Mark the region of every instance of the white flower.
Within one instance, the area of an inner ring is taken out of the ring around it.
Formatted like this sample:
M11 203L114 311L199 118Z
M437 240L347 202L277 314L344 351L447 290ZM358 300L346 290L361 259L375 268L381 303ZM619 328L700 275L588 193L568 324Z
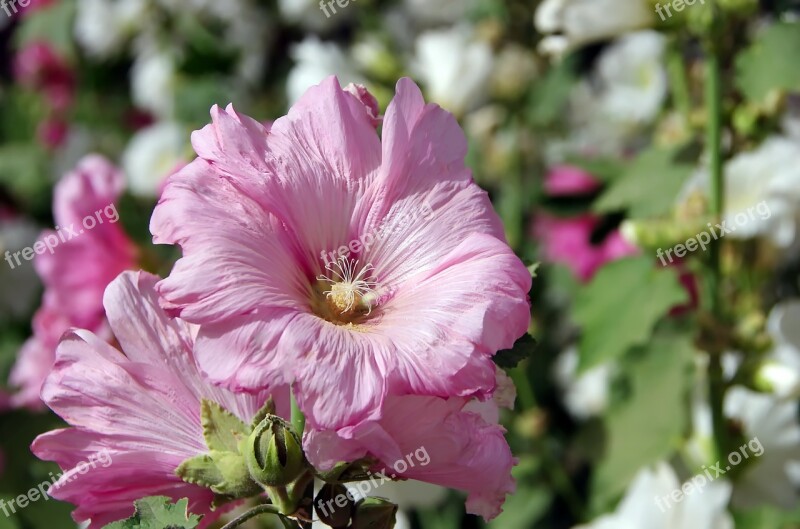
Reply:
M358 9L358 0L350 0L349 4L342 9L335 0L332 6L328 5L328 0L324 0L324 4L320 4L320 0L278 0L279 13L285 20L315 31L326 30L345 21L352 16L353 10Z
M415 47L416 54L412 68L423 82L429 98L451 112L460 115L476 107L484 99L493 67L493 55L489 44L476 38L473 28L466 25L459 25L451 28L423 33L417 39Z
M755 150L739 154L727 163L725 169L725 217L729 228L734 226L736 230L725 235L738 238L768 237L779 247L789 246L796 238L797 219L800 212L800 140L774 135Z
M733 522L729 513L725 510L731 493L731 484L721 479L700 486L689 488L690 481L684 485L688 491L684 494L674 471L668 464L662 462L649 469L643 469L637 474L615 512L602 516L590 524L581 526L577 529L733 529ZM671 496L678 489L684 496L676 503Z
M525 47L512 43L504 47L497 56L492 77L492 83L493 93L506 97L515 97L526 92L538 72L534 53Z
M364 84L365 80L341 48L333 42L322 42L316 37L308 37L291 49L291 57L295 61L295 65L290 72L287 81L287 94L290 104L298 100L309 87L317 84L330 75L337 75L340 82L344 85L351 83Z
M763 454L746 466L742 476L737 480L733 495L733 504L742 508L749 508L766 503L787 509L796 507L798 499L797 487L800 470L800 426L797 419L797 403L793 401L783 401L774 396L755 392L741 387L734 387L728 391L725 401L725 412L728 417L738 420L742 425L746 439L757 438L763 449Z
M14 253L33 246L37 239L39 231L34 224L19 217L9 216L0 211L0 259L6 260L0 264L0 319L7 321L11 318L19 319L29 314L38 300L40 284L32 262L23 260L20 253L15 259ZM19 265L16 259L20 260Z
M666 69L663 63L666 38L660 33L653 31L641 31L621 37L602 53L597 66L597 76L603 90L599 100L604 112L613 118L628 122L640 123L652 121L660 111L668 92L668 82Z
M174 57L170 53L160 50L150 49L139 54L131 67L131 88L133 102L139 107L150 112L161 119L167 119L172 117L174 112L176 73L176 67Z
M545 37L540 44L540 50L544 53L558 56L589 43L607 39L631 31L648 27L653 23L655 15L652 7L647 0L544 0L537 9L534 20L537 30L544 34L558 34Z
M186 152L188 148L185 131L177 124L170 122L161 122L141 130L131 139L122 156L121 162L128 182L128 187L133 194L148 197L157 197L164 179L170 175L181 163L186 161Z
M800 300L796 299L782 302L773 307L768 317L767 326L768 331L773 341L773 349L769 355L765 364L761 367L756 375L757 381L760 385L780 398L785 399L796 398L800 396Z
M576 374L578 366L578 351L574 346L563 352L558 358L554 366L554 373L555 379L562 392L565 406L575 418L584 420L601 414L608 408L610 382L613 372L613 366L609 364L602 364L594 367L579 375Z
M77 8L74 31L76 39L88 54L102 58L108 57L119 51L122 45L137 27L143 24L146 7L145 0L82 0L77 3Z

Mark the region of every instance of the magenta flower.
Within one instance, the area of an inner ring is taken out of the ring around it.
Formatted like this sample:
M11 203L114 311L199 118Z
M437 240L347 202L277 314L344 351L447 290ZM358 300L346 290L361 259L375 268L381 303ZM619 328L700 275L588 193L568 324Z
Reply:
M259 390L276 383L292 383L311 428L336 429L379 418L385 395L488 396L496 386L492 354L509 346L528 329L530 274L505 241L502 226L486 194L473 181L464 163L467 142L454 117L435 105L426 105L417 86L407 78L398 82L396 96L385 114L382 145L374 127L376 113L363 93L358 97L342 89L333 76L311 90L269 129L232 109L212 108L212 123L192 136L198 158L170 179L150 223L155 243L180 244L184 255L158 287L167 307L186 320L200 325L196 351L200 367L215 381L235 390Z
M317 468L328 469L340 461L352 461L367 456L377 458L379 462L372 471L388 478L412 479L466 491L468 495L466 507L469 513L481 515L488 521L499 514L506 495L514 492L516 486L510 472L516 462L504 437L505 430L497 424L498 405L513 406L513 394L510 402L480 402L458 397L446 399L421 396L387 397L384 418L377 421L366 421L356 426L343 428L337 431L308 432L304 443L309 461Z
M158 278L146 273L125 272L109 285L105 298L108 321L125 355L89 331L77 330L66 336L58 347L56 363L42 390L42 399L72 427L42 434L33 442L32 450L40 459L56 461L65 472L48 492L54 497L77 505L72 517L79 522L91 520L89 528L94 529L132 514L134 500L153 495L165 495L175 499L188 498L191 512L204 515L204 527L220 514L209 510L214 496L209 489L183 482L173 471L185 460L208 451L203 437L200 414L201 398L216 402L248 423L267 399L267 394L236 395L212 385L203 378L195 363L192 351L196 329L180 320L169 318L159 306L154 287ZM280 412L288 414L288 392L285 388L278 403Z
M638 253L637 248L626 242L617 229L613 231L602 240L595 242L591 238L601 219L590 214L567 218L560 218L545 214L540 214L533 225L533 235L541 241L544 260L549 262L562 264L568 267L581 282L589 282L597 270L607 263Z
M103 336L108 336L102 302L104 289L120 272L136 267L137 249L118 223L119 215L115 205L124 189L124 178L121 172L101 156L88 156L82 160L74 171L64 176L55 189L53 205L56 229L43 232L33 249L35 253L34 265L45 286L43 302L34 319L34 334L19 352L17 362L11 373L10 384L22 390L13 399L14 405L40 409L39 389L54 359L55 348L62 334L72 327L87 329ZM26 262L21 260L18 266L31 266Z
M566 165L552 167L545 177L544 188L547 194L551 196L569 196L589 194L595 191L601 187L601 183L593 176L585 171L577 167Z

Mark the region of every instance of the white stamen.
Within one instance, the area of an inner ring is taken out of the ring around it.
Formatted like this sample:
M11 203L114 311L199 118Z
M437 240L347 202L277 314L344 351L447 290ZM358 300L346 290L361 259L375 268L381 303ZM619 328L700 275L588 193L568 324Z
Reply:
M329 273L328 276L322 275L318 276L317 280L330 283L331 288L325 295L341 314L347 314L354 310L357 304L365 302L368 309L367 315L371 313L372 301L376 298L375 291L378 286L377 282L368 279L370 272L374 271L374 267L369 263L359 270L358 267L359 261L352 261L341 255L337 260L326 264L326 269Z

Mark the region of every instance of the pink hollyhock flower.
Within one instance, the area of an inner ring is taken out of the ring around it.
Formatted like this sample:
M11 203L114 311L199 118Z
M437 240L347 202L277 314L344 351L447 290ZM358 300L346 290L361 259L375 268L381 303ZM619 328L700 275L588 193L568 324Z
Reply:
M530 273L505 242L503 228L485 192L476 185L464 164L467 142L454 117L437 106L425 104L418 86L406 78L398 82L396 95L385 114L382 145L373 125L374 111L330 78L307 92L293 108L270 129L230 108L212 108L212 123L191 138L199 157L170 179L150 222L155 243L179 244L184 251L169 277L157 285L167 307L191 323L200 324L196 353L201 367L214 381L236 390L259 390L273 383L292 383L311 428L336 429L379 418L385 395L487 396L495 389L493 353L510 346L528 329Z
M638 252L637 248L624 240L618 230L614 230L603 240L596 244L591 241L593 232L597 228L600 219L590 214L569 218L560 218L543 214L536 219L533 231L534 236L542 242L544 259L550 262L564 264L583 282L588 282L599 268L607 263Z
M164 495L174 499L188 498L191 512L204 515L203 526L207 526L220 514L209 510L215 495L208 489L184 482L173 472L185 460L208 451L203 436L200 413L201 398L216 402L246 422L250 422L269 396L265 393L236 395L212 385L203 378L195 362L192 351L196 329L180 320L169 318L159 306L154 287L158 278L143 272L125 272L110 284L105 295L105 304L110 326L125 355L89 331L76 330L64 337L58 348L56 362L42 390L42 399L72 427L42 434L32 443L32 450L39 458L57 462L65 472L49 491L52 497L77 505L72 517L78 522L90 520L89 529L99 528L112 521L129 517L133 512L133 501L146 496ZM289 414L288 388L276 396L279 413Z
M51 149L55 149L62 146L66 140L69 129L69 125L67 121L56 118L44 120L40 122L37 131L37 135L39 142L47 148Z
M22 85L44 93L52 109L62 111L69 107L74 99L75 83L75 77L72 69L64 58L58 55L49 43L42 41L36 41L28 44L15 55L13 66L15 79Z
M468 492L466 507L469 513L481 515L488 521L501 513L506 494L515 492L515 483L510 471L516 462L504 437L505 430L497 424L498 403L493 401L481 402L460 397L444 398L421 396L389 396L386 400L384 417L375 421L367 421L335 431L310 431L304 440L307 457L316 468L329 469L340 461L352 461L368 456L376 458L379 462L372 470L391 478L414 479Z
M577 167L566 165L552 167L545 177L544 186L545 192L551 196L568 196L588 194L597 190L602 185L596 178L587 172Z
M121 272L135 267L137 262L137 249L117 223L118 215L115 204L123 190L124 182L121 172L101 156L88 156L81 161L75 171L69 173L57 184L54 195L54 216L57 223L56 231L43 231L38 244L34 265L45 286L43 302L34 319L33 334L20 351L9 382L21 390L11 399L15 405L41 409L42 405L38 397L40 387L54 359L55 348L62 334L72 327L84 328L103 336L107 335L102 298L106 286Z

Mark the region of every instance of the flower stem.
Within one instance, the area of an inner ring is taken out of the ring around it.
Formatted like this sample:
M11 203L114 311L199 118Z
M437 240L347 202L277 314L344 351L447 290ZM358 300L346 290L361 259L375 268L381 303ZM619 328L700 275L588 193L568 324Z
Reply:
M303 413L300 409L295 396L294 391L292 391L291 396L291 423L297 434L301 439L303 435L305 427L305 417Z
M313 510L313 479L305 482L306 486L297 486L292 489L290 501L302 511L308 509L308 518L310 518ZM291 395L291 423L295 431L302 441L305 426L305 417L299 406L293 389ZM298 522L298 526L304 529L310 529L312 523L302 522Z
M722 76L717 36L719 24L717 7L714 0L710 0L709 6L713 14L713 20L706 46L707 50L706 65L706 103L708 115L707 124L707 147L710 163L710 212L714 218L721 219L724 209L724 188L722 142ZM725 388L721 359L722 351L712 346L709 361L708 373L709 391L709 401L711 409L714 440L718 459L723 457L727 450L727 431L723 409ZM710 311L715 321L719 323L723 319L722 288L722 271L719 245L713 245L709 248L710 270L709 281Z
M233 529L240 526L250 519L262 514L275 514L283 518L275 505L269 504L263 504L255 507L239 516L222 527L221 529Z

